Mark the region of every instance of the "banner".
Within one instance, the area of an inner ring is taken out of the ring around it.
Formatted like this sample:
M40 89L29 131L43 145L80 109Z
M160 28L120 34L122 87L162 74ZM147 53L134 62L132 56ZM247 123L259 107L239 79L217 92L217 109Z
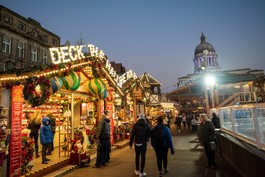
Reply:
M22 92L22 87L20 86L14 86L12 89L11 95L12 105L11 112L12 112L10 120L11 120L11 129L10 148L10 177L19 177L20 175L21 158L21 154L22 134L21 135L22 129L22 105L23 101Z

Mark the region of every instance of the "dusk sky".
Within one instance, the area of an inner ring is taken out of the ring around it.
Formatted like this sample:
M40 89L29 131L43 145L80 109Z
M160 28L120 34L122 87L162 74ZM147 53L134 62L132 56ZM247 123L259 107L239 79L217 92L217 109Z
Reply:
M218 56L218 62L223 70L246 68L265 70L265 0L92 0L66 0L62 1L50 0L1 0L1 4L22 16L26 18L30 17L41 23L42 27L55 34L61 38L61 44L64 44L68 39L73 46L82 38L84 43L89 44L93 44L102 50L107 55L109 60L118 63L122 63L126 70L132 70L139 76L145 72L147 72L163 84L162 89L176 84L179 77L185 76L194 72L194 68L193 61L195 48L200 42L200 36L203 31L207 42L211 43L214 47Z

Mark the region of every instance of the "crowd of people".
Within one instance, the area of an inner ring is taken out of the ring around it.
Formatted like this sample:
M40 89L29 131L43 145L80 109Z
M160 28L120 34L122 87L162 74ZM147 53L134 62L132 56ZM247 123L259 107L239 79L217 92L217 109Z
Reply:
M171 134L169 128L169 123L168 118L165 114L161 115L156 119L157 123L152 129L151 125L148 120L142 112L133 126L130 137L130 143L129 143L131 150L134 144L135 154L135 174L141 177L147 176L144 171L146 158L145 159L146 153L147 143L150 137L151 139L151 144L155 151L157 162L158 171L160 176L169 172L167 168L168 160L168 150L170 149L171 154L174 155L175 151L173 146Z
M158 172L160 177L165 174L169 172L168 167L168 154L169 150L173 156L175 152L173 144L170 127L172 117L167 114L161 114L155 118L155 125L152 121L149 115L146 117L144 113L140 113L137 119L132 128L130 135L129 147L132 149L134 146L135 158L135 174L140 177L146 176L146 173L144 172L146 160L147 143L151 139L151 144L154 149L156 156ZM192 132L196 132L199 128L198 137L200 142L203 146L206 154L207 160L206 166L212 168L216 168L215 157L215 152L209 148L209 142L216 139L215 134L215 129L220 127L220 120L215 113L211 114L213 115L212 121L208 118L206 114L200 114L199 116L194 113L188 114L183 113L176 115L173 119L175 124L178 132L185 129ZM106 117L107 114L104 114L98 125L97 131L98 143L97 157L96 162L93 167L96 168L100 168L106 164L109 160L110 147L109 138L109 118Z
M173 120L178 133L185 129L192 132L197 132L199 140L203 147L206 154L207 160L206 166L212 168L216 168L215 155L215 151L209 147L209 141L216 141L216 129L221 129L220 120L216 113L213 112L211 122L206 114L202 114L198 115L194 113L188 114L182 113L171 117L165 113L160 114L155 119L155 123L152 123L153 119L151 121L150 115L146 116L144 113L140 113L130 132L130 137L129 146L132 150L134 146L135 156L135 174L141 177L147 176L143 169L145 169L147 145L148 141L150 140L155 152L156 156L158 172L160 176L169 172L168 167L168 155L169 149L172 156L175 153L170 128L171 121ZM40 140L42 147L42 163L47 164L49 160L46 156L50 154L53 150L53 142L55 131L55 121L51 115L41 118L39 112L37 112L30 117L30 122L27 128L31 130L30 136L35 142L35 156L36 158L40 157L38 152L39 150L38 143L38 136L40 136ZM105 111L98 123L96 135L97 141L97 151L96 161L92 168L100 168L110 161L111 146L110 139L110 120L108 116L108 111Z

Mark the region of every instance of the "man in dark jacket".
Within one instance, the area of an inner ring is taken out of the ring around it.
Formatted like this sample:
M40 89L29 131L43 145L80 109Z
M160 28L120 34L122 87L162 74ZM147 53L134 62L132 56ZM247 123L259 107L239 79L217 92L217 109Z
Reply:
M220 123L220 119L221 118L217 117L216 113L211 114L213 115L212 120L211 121L216 129L220 129L221 128Z
M104 111L104 113L98 124L97 128L96 137L98 142L97 149L97 154L96 163L91 167L96 168L101 168L102 165L105 165L106 161L110 160L108 158L110 139L110 127L109 122L110 124L110 120L107 116L107 111Z
M151 134L151 130L149 125L148 124L145 119L145 116L143 113L139 114L139 117L136 122L133 126L130 136L130 148L132 148L134 142L135 152L135 166L136 164L135 174L140 176L138 177L141 177L146 176L146 173L144 173L145 162L146 150L147 146L147 142ZM140 162L140 155L141 157L141 165Z

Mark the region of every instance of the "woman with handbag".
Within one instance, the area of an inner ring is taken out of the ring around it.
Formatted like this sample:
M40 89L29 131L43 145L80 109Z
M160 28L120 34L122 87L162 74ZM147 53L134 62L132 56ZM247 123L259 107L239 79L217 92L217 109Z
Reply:
M215 140L215 131L214 127L212 123L209 119L206 114L200 114L200 120L201 122L199 135L199 139L204 148L207 158L208 163L207 161L206 167L211 167L209 168L215 169L216 168L215 157L215 150L214 146Z

